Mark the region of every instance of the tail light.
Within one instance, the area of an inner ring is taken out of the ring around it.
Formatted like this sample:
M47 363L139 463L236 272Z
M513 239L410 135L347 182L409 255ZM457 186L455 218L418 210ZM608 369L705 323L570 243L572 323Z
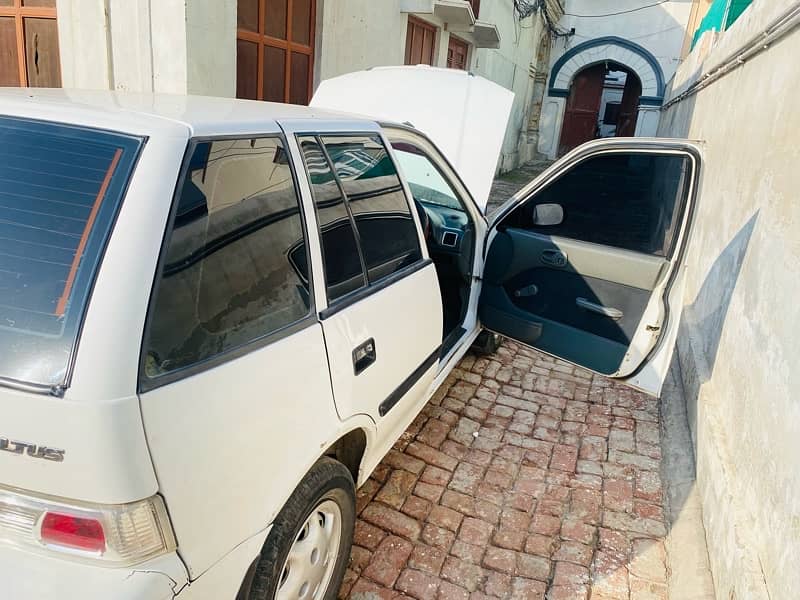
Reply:
M64 557L96 562L113 566L128 566L174 550L176 545L163 500L157 496L133 503L114 505L99 505L35 495L23 491L0 486L0 544L16 546L24 549L60 555Z

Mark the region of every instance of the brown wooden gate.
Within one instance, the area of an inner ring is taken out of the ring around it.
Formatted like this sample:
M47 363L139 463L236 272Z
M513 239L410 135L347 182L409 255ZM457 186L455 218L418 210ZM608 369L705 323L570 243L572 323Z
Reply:
M0 86L61 87L61 77L56 14L56 0L0 0Z
M641 83L638 77L631 72L626 70L627 75L626 82L620 107L620 112L615 137L631 137L635 135L638 113L639 100L642 92Z
M581 71L574 77L568 97L558 150L559 157L584 142L597 138L598 118L606 72L606 65L601 63Z
M237 31L237 97L242 98L299 104L306 104L310 101L313 86L314 45L316 0L238 0Z

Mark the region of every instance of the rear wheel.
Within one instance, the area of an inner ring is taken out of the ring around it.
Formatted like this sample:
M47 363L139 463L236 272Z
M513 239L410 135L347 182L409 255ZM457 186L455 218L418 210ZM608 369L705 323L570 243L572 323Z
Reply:
M355 518L355 487L349 470L340 463L330 458L322 458L312 469L298 486L276 519L263 548L252 583L249 600L334 600L337 596L348 560L352 540Z

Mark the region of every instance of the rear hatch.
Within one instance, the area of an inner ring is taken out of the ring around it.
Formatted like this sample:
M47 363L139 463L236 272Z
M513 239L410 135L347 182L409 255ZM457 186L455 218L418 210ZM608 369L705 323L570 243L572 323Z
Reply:
M155 495L157 485L147 450L135 389L130 397L98 402L84 402L70 394L71 372L83 322L98 268L143 144L143 138L82 127L12 117L0 116L0 544L119 565L139 561L174 546L162 501Z

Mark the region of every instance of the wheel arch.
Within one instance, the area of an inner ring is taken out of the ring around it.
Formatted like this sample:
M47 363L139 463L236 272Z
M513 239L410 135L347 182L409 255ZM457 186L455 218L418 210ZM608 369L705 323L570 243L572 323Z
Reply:
M342 463L350 472L353 478L354 483L358 486L360 472L366 452L368 441L368 437L367 433L363 428L357 427L344 434L335 442L327 448L323 455L333 458Z

